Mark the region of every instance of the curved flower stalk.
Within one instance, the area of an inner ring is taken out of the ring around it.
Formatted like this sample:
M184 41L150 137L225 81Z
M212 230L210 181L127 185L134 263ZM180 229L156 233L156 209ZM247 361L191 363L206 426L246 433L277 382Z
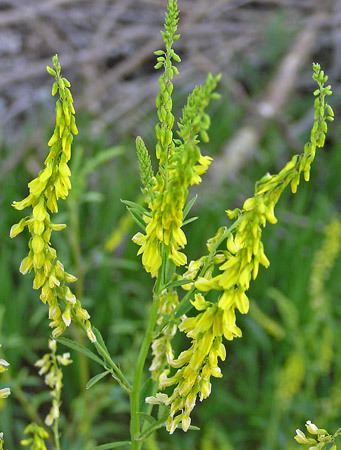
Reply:
M198 314L192 317L185 317L179 327L192 341L191 347L183 352L171 364L176 370L175 374L164 373L161 382L161 388L174 387L170 397L162 396L163 403L170 405L170 413L167 424L167 429L171 434L180 423L185 432L190 424L190 415L198 397L202 400L208 397L211 391L211 377L222 377L218 362L226 358L226 351L222 337L229 341L241 336L242 332L236 323L236 310L245 315L249 308L249 300L246 294L252 281L257 277L260 264L268 268L269 262L265 254L262 239L262 231L267 223L275 224L277 220L274 214L275 206L286 187L290 185L293 193L297 190L302 174L307 182L310 176L310 169L317 149L323 147L327 130L327 120L333 120L333 111L326 101L326 96L332 95L330 86L325 87L327 77L317 64L313 65L313 77L319 86L315 93L315 116L309 142L305 145L303 154L294 156L278 174L265 176L256 185L254 196L247 199L242 208L227 212L228 218L236 220L229 229L221 228L213 238L208 241L209 255L191 263L186 276L193 281L191 290L178 308L178 314L188 311L191 302ZM225 249L218 249L225 242Z
M63 375L62 366L67 366L72 363L69 352L61 355L57 355L57 344L55 340L49 340L49 346L50 352L46 354L34 364L39 368L39 375L45 375L45 384L51 389L52 404L49 412L45 420L47 426L53 427L56 448L59 449L59 431L58 426L60 415L61 395L63 384Z
M307 448L308 445L310 450L321 450L329 448L331 450L337 450L337 445L336 441L339 436L341 436L341 428L337 430L334 434L330 434L327 430L318 428L315 424L308 420L305 425L308 433L308 436L303 432L299 429L296 430L296 434L294 437L297 443Z
M41 289L40 299L49 306L49 316L54 337L59 337L71 323L72 318L78 320L86 329L89 339L94 342L96 340L91 328L88 312L82 307L80 302L71 291L67 284L76 281L76 277L66 272L62 263L58 260L57 252L51 244L52 232L63 230L66 225L52 223L51 214L58 212L58 199L66 199L71 186L70 177L71 173L68 165L71 155L71 145L74 137L78 132L75 121L73 102L69 81L61 76L61 67L56 54L53 58L53 68L47 67L47 72L55 78L52 88L52 96L59 95L56 104L56 122L54 132L48 143L50 150L45 162L45 167L34 180L29 183L29 195L21 201L13 203L13 208L20 210L30 207L33 212L11 227L10 237L14 238L27 227L30 235L28 256L23 259L20 266L20 272L24 274L33 271L34 275L33 289Z
M40 426L34 423L32 423L25 428L24 433L26 435L28 435L28 437L20 441L22 446L29 446L31 450L47 450L46 441L49 436L48 432Z
M179 73L173 62L180 62L180 58L172 48L173 44L180 36L176 34L179 14L177 0L169 0L163 36L166 50L160 50L155 52L158 57L155 68L165 70L159 79L160 91L156 101L157 112L159 121L155 128L156 140L156 155L159 162L159 168L157 174L151 180L152 172L150 165L144 166L139 157L142 179L148 179L147 185L148 194L147 198L149 211L143 217L146 224L145 234L139 233L133 237L134 242L140 246L138 254L142 254L142 262L147 272L156 277L162 264L162 249L164 248L168 256L176 266L181 266L187 263L186 255L180 251L186 245L187 240L182 228L184 220L184 209L188 194L189 187L201 181L200 175L204 174L211 162L211 158L202 155L199 148L199 136L204 142L208 140L207 132L210 122L205 110L211 99L217 97L214 93L220 77L209 75L204 85L195 88L189 97L178 125L178 139L174 138L173 130L174 126L174 117L172 111L173 76ZM143 148L147 151L142 139L138 137L137 148L139 156Z

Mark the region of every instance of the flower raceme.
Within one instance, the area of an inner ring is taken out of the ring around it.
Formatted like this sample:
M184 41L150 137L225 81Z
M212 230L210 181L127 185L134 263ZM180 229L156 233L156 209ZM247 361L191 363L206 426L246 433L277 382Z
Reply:
M186 255L181 251L188 241L182 229L184 220L184 210L190 186L201 182L201 175L207 171L212 159L201 154L199 146L200 139L206 143L208 139L207 130L210 124L209 116L204 112L211 100L218 96L214 92L221 76L209 75L204 85L196 87L191 94L183 110L182 117L178 123L177 138L173 136L174 120L172 109L173 76L179 73L173 62L180 62L180 58L172 48L173 43L180 37L176 35L179 11L175 0L169 0L168 8L163 35L166 51L160 50L156 51L157 61L155 68L164 70L159 80L160 91L156 101L157 112L159 121L155 128L156 140L156 156L159 162L159 168L157 173L145 188L148 192L147 199L149 211L143 216L146 224L145 234L139 233L133 237L134 242L140 246L138 254L142 254L142 262L147 272L156 277L162 263L162 246L166 249L167 254L176 266L181 266L187 263ZM151 180L145 174L153 172L142 162L148 160L145 156L146 148L141 138L137 138L137 152L139 157L142 180L146 179Z
M46 425L51 426L54 422L59 420L60 414L61 393L63 385L63 372L61 366L67 366L72 363L69 352L61 355L57 355L57 344L55 340L49 340L49 348L50 352L46 354L34 364L39 368L39 375L45 375L45 384L51 389L52 405L49 412L45 420Z
M30 207L32 211L31 215L25 217L11 228L10 237L13 238L23 231L27 227L30 235L28 256L23 259L20 266L20 271L23 275L33 270L35 275L33 285L33 289L41 289L40 299L49 306L49 316L54 337L59 337L71 323L72 318L76 319L84 326L91 341L96 340L91 328L88 312L82 307L80 302L71 291L67 284L76 281L76 277L66 272L63 265L58 259L56 250L51 245L52 232L63 230L66 225L52 223L51 214L58 212L58 199L66 199L71 186L70 177L71 173L68 165L71 155L71 145L74 137L78 132L75 121L73 101L69 81L61 76L61 68L57 55L53 57L53 68L47 67L48 73L53 76L55 80L52 86L52 96L59 95L56 104L56 122L54 132L48 143L50 150L45 162L45 167L34 180L29 183L29 195L21 201L13 203L13 207L19 211Z
M265 254L262 239L262 231L268 222L274 225L277 221L274 212L275 207L283 191L290 185L294 194L303 173L305 181L309 181L311 164L314 160L317 148L323 147L327 130L327 120L333 120L334 115L332 109L326 102L326 97L332 94L329 86L325 86L327 78L317 63L313 65L313 77L319 86L315 93L315 114L309 142L305 145L303 154L294 156L278 174L265 176L256 185L254 196L245 201L242 208L227 211L228 218L236 220L229 229L221 228L213 238L208 241L209 255L191 263L184 277L192 281L191 285L186 285L195 310L198 314L192 317L184 317L179 327L191 340L191 347L183 352L169 364L176 370L172 376L167 368L160 378L161 389L173 387L172 393L168 396L162 395L158 397L164 403L170 406L170 413L166 428L172 433L179 424L186 431L190 424L190 415L198 397L202 400L208 397L211 391L210 377L222 377L218 363L219 359L224 360L227 354L222 339L230 341L237 337L241 337L242 333L236 322L236 310L245 315L249 308L249 300L247 294L251 281L257 277L260 264L268 268L269 262ZM213 293L218 292L218 300L213 300ZM225 249L218 249L225 241Z

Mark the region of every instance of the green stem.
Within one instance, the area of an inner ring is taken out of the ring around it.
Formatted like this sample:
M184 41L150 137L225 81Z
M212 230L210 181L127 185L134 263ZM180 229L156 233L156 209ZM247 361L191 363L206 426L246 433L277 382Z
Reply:
M51 353L53 370L55 370L57 374L60 370L60 385L56 383L55 389L50 393L57 403L59 411L60 410L61 402L61 398L62 380L63 376L61 367L59 365L56 354L55 348ZM53 429L54 442L55 446L55 450L60 450L60 444L59 421L59 414L54 420L52 429Z
M59 425L59 423L58 419L54 421L53 428L54 440L55 446L55 450L59 450L61 449L60 444Z
M140 350L135 371L131 395L131 419L130 423L131 445L131 450L141 450L143 442L139 441L138 438L140 431L140 418L139 414L140 410L140 398L144 366L153 337L153 333L158 316L159 296L159 284L157 281L155 288L155 292L153 298L153 302L149 316L147 327Z

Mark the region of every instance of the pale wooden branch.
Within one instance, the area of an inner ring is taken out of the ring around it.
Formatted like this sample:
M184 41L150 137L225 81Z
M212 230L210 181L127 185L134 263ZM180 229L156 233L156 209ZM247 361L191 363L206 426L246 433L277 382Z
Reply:
M277 116L282 114L284 106L291 96L295 89L297 79L301 68L311 56L321 26L325 19L325 13L317 12L311 19L307 21L306 27L300 32L291 48L287 54L283 59L275 75L260 98L256 99L248 114L244 124L235 134L224 150L222 155L217 158L213 164L211 171L213 182L218 184L225 180L236 176L241 168L248 160L254 156L258 145L268 124Z

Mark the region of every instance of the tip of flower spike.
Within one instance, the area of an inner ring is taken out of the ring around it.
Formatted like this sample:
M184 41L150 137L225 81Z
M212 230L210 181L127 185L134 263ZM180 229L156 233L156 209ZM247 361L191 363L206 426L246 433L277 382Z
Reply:
M55 54L52 58L52 62L54 67L58 67L60 65L59 60L58 54Z

